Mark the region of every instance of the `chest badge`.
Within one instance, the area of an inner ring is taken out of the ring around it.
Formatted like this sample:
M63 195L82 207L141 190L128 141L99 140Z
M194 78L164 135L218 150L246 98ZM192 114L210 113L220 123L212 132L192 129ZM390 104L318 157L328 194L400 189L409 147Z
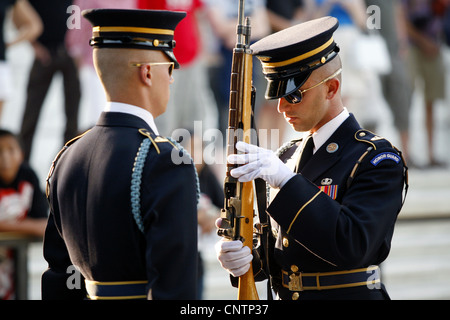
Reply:
M329 153L334 153L339 149L339 145L336 143L331 143L327 145L326 150Z
M333 181L331 178L325 178L321 180L321 185L326 186L331 185Z

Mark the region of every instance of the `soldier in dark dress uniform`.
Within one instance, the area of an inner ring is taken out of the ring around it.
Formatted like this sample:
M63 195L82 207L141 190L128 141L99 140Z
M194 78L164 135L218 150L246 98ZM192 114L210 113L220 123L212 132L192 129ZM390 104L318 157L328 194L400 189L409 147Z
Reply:
M400 152L385 139L361 128L353 115L346 110L340 97L341 79L341 62L338 54L339 48L333 40L333 32L339 27L336 18L325 17L286 29L259 41L252 46L255 55L261 60L268 85L266 93L266 99L279 99L278 110L296 131L307 132L306 138L292 141L280 149L277 153L240 142L236 146L243 154L229 156L229 162L243 165L231 171L231 175L243 182L262 177L270 186L270 203L267 209L271 221L267 253L270 257L265 257L264 250L259 250L253 254L238 241L220 241L217 246L218 258L224 268L236 277L246 273L253 258L253 272L259 278L266 278L269 270L273 288L280 299L389 299L388 295L380 278L379 265L388 256L396 218L402 207L407 169ZM262 267L261 259L265 263L270 260L269 269Z
M197 248L197 177L191 158L175 143L159 135L153 119L165 111L169 95L169 85L173 82L172 71L178 65L172 50L174 45L173 36L175 27L186 14L180 12L97 9L82 12L93 25L94 62L109 101L96 126L82 136L67 143L56 157L48 179L47 190L51 213L45 236L44 255L50 267L42 276L42 299L130 299L149 298L156 299L196 299ZM69 277L74 276L74 265L85 280L78 291ZM172 161L174 156L179 160L182 155L185 161Z

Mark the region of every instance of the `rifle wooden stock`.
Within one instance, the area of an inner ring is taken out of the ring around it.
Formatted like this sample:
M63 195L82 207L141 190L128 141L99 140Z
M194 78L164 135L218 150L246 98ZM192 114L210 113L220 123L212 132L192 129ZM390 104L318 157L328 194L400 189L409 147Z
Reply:
M252 250L253 246L253 199L254 195L253 188L253 182L244 182L242 188L242 210L241 214L243 217L241 224L241 235L244 239L244 245L248 247ZM257 300L259 299L257 291L255 284L253 270L251 264L248 272L239 278L238 289L238 300Z
M242 218L240 235L244 238L244 245L248 247L252 250L253 246L253 231L254 193L253 182L244 182L242 187L241 208L241 214ZM251 140L250 134L251 130L252 106L251 98L252 86L252 54L245 54L244 93L244 102L242 116L244 135L244 141L250 144ZM259 299L254 279L252 266L251 264L248 272L239 278L238 291L238 300L257 300Z
M239 23L237 28L238 38L237 44L233 51L233 57L231 75L228 128L227 145L227 155L236 154L236 142L241 141L251 143L252 108L252 71L253 67L251 51L249 47L250 27L250 21L248 17L244 26L243 21L244 1L240 0L239 17ZM233 240L242 240L244 245L253 250L253 227L254 205L254 191L253 182L242 183L231 177L230 171L237 166L227 163L227 168L224 186L225 200L224 209L222 209L222 225L217 234ZM254 278L252 266L249 271L238 279L238 300L259 300Z

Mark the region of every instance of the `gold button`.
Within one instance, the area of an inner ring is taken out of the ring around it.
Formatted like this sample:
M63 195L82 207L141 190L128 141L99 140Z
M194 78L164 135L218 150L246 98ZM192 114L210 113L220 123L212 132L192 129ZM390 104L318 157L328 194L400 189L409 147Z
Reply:
M299 293L298 292L294 292L292 295L292 300L298 300L299 298Z
M298 272L299 269L298 266L294 265L291 266L291 271L295 273Z
M154 47L158 47L160 42L158 39L154 39L153 41L153 45Z
M288 247L289 245L289 240L285 237L283 237L282 243L284 247Z
M359 135L362 137L366 136L366 133L365 132L361 132Z

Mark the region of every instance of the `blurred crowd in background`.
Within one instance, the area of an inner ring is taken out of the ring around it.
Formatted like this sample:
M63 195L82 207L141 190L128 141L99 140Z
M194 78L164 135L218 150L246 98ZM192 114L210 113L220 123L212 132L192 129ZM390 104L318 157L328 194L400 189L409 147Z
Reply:
M232 50L235 46L238 0L0 0L0 127L6 129L0 136L0 231L21 231L39 236L43 235L44 226L39 218L45 215L46 208L32 204L37 194L42 194L43 181L38 181L30 165L31 154L41 152L34 147L35 135L39 120L45 100L55 76L62 76L64 102L59 105L66 117L60 145L94 125L106 102L102 86L96 75L92 62L92 49L89 45L93 27L79 15L82 10L92 8L149 9L184 11L188 14L175 31L175 54L181 66L173 75L175 81L171 87L171 98L166 113L155 120L161 135L171 136L176 129L183 128L193 132L197 121L201 121L201 134L210 129L217 129L224 133L227 127ZM450 51L450 0L245 0L246 15L251 17L253 42L275 32L305 21L329 15L338 18L341 26L335 34L335 40L340 47L343 64L343 97L347 109L354 114L363 127L376 132L386 118L381 116L383 107L387 106L392 123L398 135L399 147L403 152L410 168L446 168L449 160L436 157L435 145L436 103L450 108L446 82L449 73L445 61ZM256 128L268 130L268 143L264 146L275 150L294 134L277 110L277 101L266 101L264 97L266 83L261 71L261 64L255 58L253 80L257 93L255 105ZM9 63L8 50L20 42L28 42L33 53L33 61L26 75L27 81L23 106L9 103L15 95L22 94L12 84L12 76L16 71ZM413 97L417 90L421 91L427 147L425 164L418 164L409 156L414 145L411 140L410 115ZM0 248L0 297L7 298L9 294L5 284L11 276L12 254L8 248ZM200 208L208 211L221 206L220 184L207 179L216 193L208 195ZM6 107L19 111L22 120L19 126L11 125L2 116ZM211 232L214 212L205 215L199 221L202 232ZM80 125L81 100L86 114L84 123ZM199 173L206 167L203 161L196 161ZM30 224L17 225L25 221Z
M8 42L0 37L0 72L2 80L0 95L0 107L12 95L17 94L7 80L11 73L5 53L9 47L20 41L30 41L34 50L35 59L30 70L22 122L20 128L11 128L23 141L25 160L29 160L41 108L54 75L62 72L64 79L65 112L67 120L63 140L67 141L86 127L81 128L78 121L81 96L89 112L90 121L93 126L105 103L105 96L92 64L92 49L88 43L92 33L90 24L80 16L80 11L89 8L133 8L184 11L188 13L174 35L177 42L175 53L182 67L175 73L171 101L165 114L157 119L158 130L164 135L171 135L176 128L194 129L194 121L202 121L202 131L215 127L223 132L227 129L229 85L232 50L236 41L237 0L127 0L123 1L81 0L46 1L36 0L4 0L0 12L0 17L12 18L19 31L16 37ZM246 15L252 18L252 42L277 31L308 20L328 15L338 18L340 25L335 39L341 48L345 79L343 89L346 106L366 128L376 131L381 120L379 116L380 104L385 103L389 106L395 127L401 137L401 147L408 161L409 145L409 118L412 96L417 85L424 93L425 120L429 147L427 166L444 166L444 159L436 159L433 149L433 107L436 101L445 99L445 76L447 71L443 61L443 50L449 50L450 34L450 5L448 0L397 0L393 1L367 0L246 0ZM265 83L259 62L254 62L254 85L257 89L256 114L258 129L279 129L279 141L270 147L276 150L287 138L285 121L276 108L277 101L264 101ZM411 167L417 165L409 161Z

